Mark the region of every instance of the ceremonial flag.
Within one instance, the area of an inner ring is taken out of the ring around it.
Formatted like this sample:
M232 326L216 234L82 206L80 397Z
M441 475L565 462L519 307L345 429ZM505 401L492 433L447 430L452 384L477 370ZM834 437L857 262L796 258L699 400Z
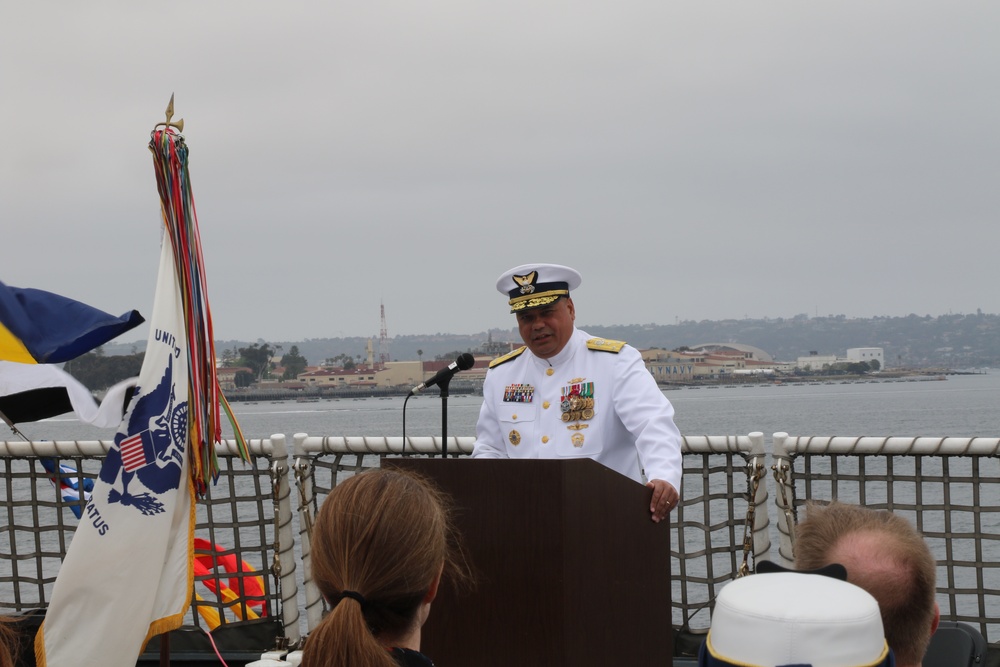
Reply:
M0 360L28 363L60 363L72 359L100 346L121 334L141 324L145 320L134 310L117 317L77 301L44 290L10 287L0 281Z
M171 243L164 239L146 355L134 395L98 477L56 581L45 620L34 641L38 667L134 666L149 638L179 626L190 603L193 584L194 487L189 472L188 443L188 371L184 313L179 292ZM123 444L135 437L150 444L149 459L137 466L124 465Z
M248 458L247 446L218 386L204 266L187 162L188 148L179 131L183 123L172 123L173 97L164 122L153 130L149 147L153 154L165 230L148 344L138 384L55 583L46 618L34 641L38 667L133 667L149 638L180 626L193 594L193 537L195 520L194 501L218 475L214 443L221 441L220 404L226 408L242 456Z
M102 402L98 404L89 390L75 378L57 366L46 364L28 364L0 361L0 417L10 425L41 420L72 411L83 422L101 428L116 428L120 425L124 411L126 399L136 382L135 378L123 381L108 389Z

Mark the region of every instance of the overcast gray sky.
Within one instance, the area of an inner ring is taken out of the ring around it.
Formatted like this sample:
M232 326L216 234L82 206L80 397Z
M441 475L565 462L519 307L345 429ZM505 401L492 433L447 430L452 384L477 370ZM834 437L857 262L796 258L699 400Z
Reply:
M385 303L389 334L468 333L514 325L494 280L512 265L541 260L572 265L584 275L575 299L580 324L672 323L683 320L842 314L855 317L1000 310L996 262L1000 251L1000 2L858 1L796 2L540 1L194 2L5 2L0 10L0 132L1 280L12 285L49 289L113 312L151 312L161 224L148 138L173 92L191 152L190 168L203 242L216 338L270 341L379 334L379 302Z

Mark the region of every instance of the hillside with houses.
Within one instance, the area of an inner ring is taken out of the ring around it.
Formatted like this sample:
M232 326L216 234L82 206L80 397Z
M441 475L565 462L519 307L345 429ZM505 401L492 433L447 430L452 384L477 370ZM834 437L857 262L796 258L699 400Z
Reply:
M836 370L847 372L847 364L868 363L868 371L896 372L1000 367L1000 315L979 313L958 315L855 318L842 316L708 321L682 321L672 325L579 325L594 336L626 341L642 351L652 374L661 382L684 381L698 377L736 377L753 372L787 374ZM460 376L468 383L484 373L489 360L522 344L515 328L470 334L403 335L384 339L359 337L270 342L217 341L217 350L225 367L224 376L235 385L238 372L253 374L253 384L294 382L319 387L413 385L443 367L463 351L476 355L476 366ZM241 350L268 351L267 362L253 368L241 362ZM142 352L143 343L106 345L103 352L109 356ZM293 347L301 360L301 371L288 375L281 361Z

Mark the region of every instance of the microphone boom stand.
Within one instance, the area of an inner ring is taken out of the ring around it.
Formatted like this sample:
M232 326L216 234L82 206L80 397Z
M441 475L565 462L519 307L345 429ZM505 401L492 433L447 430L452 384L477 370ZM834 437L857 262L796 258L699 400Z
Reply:
M447 376L438 382L440 392L442 412L442 458L447 459L447 436L448 438L447 429L448 420L447 413L447 405L449 393L449 387L452 376Z

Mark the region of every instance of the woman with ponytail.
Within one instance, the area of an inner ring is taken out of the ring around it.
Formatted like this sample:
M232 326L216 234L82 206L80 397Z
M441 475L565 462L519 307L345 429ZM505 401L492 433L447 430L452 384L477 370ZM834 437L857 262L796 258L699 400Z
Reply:
M304 648L302 667L365 667L432 666L430 659L420 653L420 633L443 577L461 584L470 580L470 570L462 557L449 516L446 498L430 482L414 474L398 470L380 469L359 473L336 486L323 503L314 524L311 542L312 576L331 609L311 633Z

